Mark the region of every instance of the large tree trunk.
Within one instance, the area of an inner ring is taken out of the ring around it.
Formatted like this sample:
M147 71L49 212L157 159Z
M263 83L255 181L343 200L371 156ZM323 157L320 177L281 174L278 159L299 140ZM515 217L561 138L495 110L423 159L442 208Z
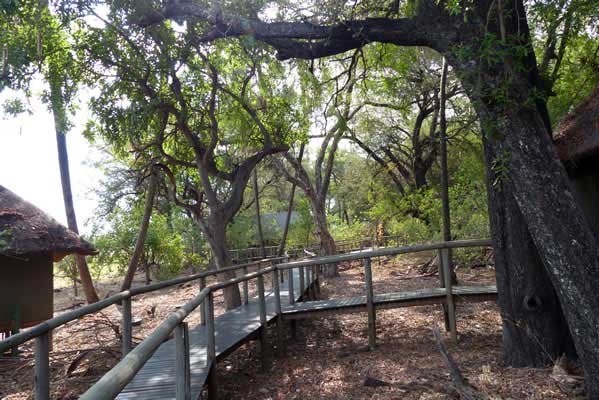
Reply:
M336 246L333 238L329 231L325 207L322 203L315 199L311 199L308 195L315 224L316 231L320 244L320 255L336 255ZM337 264L329 264L325 269L325 276L330 277L338 276L338 269Z
M506 60L500 67L491 68L481 65L481 76L477 86L466 85L470 90L475 87L485 93L494 93L497 87L507 86L511 98L500 102L493 96L481 96L475 103L483 127L495 127L496 132L486 136L487 166L496 173L493 190L506 190L502 213L501 199L497 204L496 193L491 193L495 250L500 260L498 283L501 291L509 290L518 280L527 280L509 294L501 294L500 304L505 307L512 305L513 309L501 310L507 317L526 318L524 324L544 335L553 327L561 333L566 331L560 327L559 316L544 322L538 313L555 313L555 307L542 275L528 274L532 261L524 265L520 264L523 257L530 257L531 248L518 240L518 236L528 238L521 228L525 224L559 298L585 372L589 399L599 398L599 316L599 299L596 295L599 284L599 258L596 241L572 192L566 172L556 153L546 128L543 115L534 104L529 106L534 88L528 79L517 73L510 64L510 60ZM555 331L547 341L555 351L564 344L555 343ZM514 208L520 209L523 223L508 219L516 215ZM509 337L513 329L507 332L508 343L512 344L523 335ZM542 360L542 354L517 357ZM510 205L510 193L516 206ZM498 231L501 227L507 227L504 232ZM518 352L525 351L518 345Z
M130 289L136 271L142 254L146 238L153 206L157 183L157 178L154 171L150 177L150 178L143 215L133 254L130 260L126 274L121 287L121 292ZM149 268L146 262L145 270L146 272L146 282L149 281Z
M199 223L207 239L213 255L216 269L219 270L231 265L231 261L226 246L226 222L224 216L217 213L213 213L208 217L206 225ZM224 289L225 307L227 311L241 305L241 298L238 285L233 285ZM222 274L219 279L224 280L234 278L236 275L234 271L229 271Z
M599 337L595 334L599 328L599 298L595 295L599 284L599 257L595 240L582 211L574 198L566 172L556 153L548 131L549 122L544 102L534 95L541 91L535 57L531 47L525 11L522 2L504 3L505 8L490 26L504 42L496 44L505 56L488 62L482 58L465 62L452 54L448 54L474 104L485 132L484 141L489 190L489 206L496 260L499 303L503 319L505 356L514 365L544 365L563 352L572 353L569 332L575 332L572 338L585 370L589 398L599 398ZM527 54L504 50L508 41L508 46L517 45L528 48ZM568 328L564 322L562 314L566 317Z
M66 132L66 119L64 103L62 95L62 89L59 71L51 64L50 67L50 78L51 104L55 125L59 165L64 204L67 220L68 228L74 232L79 234L72 195L68 155L65 132ZM99 298L95 289L93 283L85 257L76 253L75 257L76 263L86 300L90 304L98 301Z
M504 357L509 365L517 367L531 366L538 367L554 363L556 359L564 353L573 355L574 349L570 333L554 288L537 251L518 206L512 194L510 185L492 185L498 178L492 168L487 168L487 180L489 215L494 245L494 252L498 299L503 325L503 343ZM487 165L492 165L497 156L492 141L484 137L485 158Z

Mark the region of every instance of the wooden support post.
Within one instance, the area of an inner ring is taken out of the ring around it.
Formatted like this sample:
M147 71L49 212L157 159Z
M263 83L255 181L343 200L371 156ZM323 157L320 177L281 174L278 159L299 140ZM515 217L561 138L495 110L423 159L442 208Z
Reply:
M445 288L444 269L442 266L442 255L441 248L440 250L439 248L437 258L438 256L438 272L440 284L440 287ZM442 305L444 320L445 329L448 333L450 331L450 327L449 318L448 308L447 304L442 304Z
M374 298L372 278L371 260L372 259L368 258L364 260L365 275L366 291L367 302L368 320L368 334L369 348L371 351L375 349L376 345L376 313L374 305Z
M293 272L293 268L289 268L291 269L288 269L288 282L289 304L291 305L295 304L294 285Z
M182 322L176 326L175 330L176 376L176 400L191 400L190 374L189 343L188 323Z
M208 396L210 400L216 400L218 397L216 381L216 358L215 337L214 314L214 296L211 290L203 303L206 317L207 349L207 365L210 365L210 370L208 378Z
M21 307L18 303L14 308L14 325L12 329L11 330L11 335L15 335L19 333L22 324L21 311ZM19 353L19 349L18 346L15 346L11 348L11 354L13 357L17 357Z
M263 275L259 275L257 279L257 283L259 296L260 318L260 345L261 349L262 369L266 372L270 367L268 351L267 325L266 308L266 304L264 286L264 279Z
M295 303L294 285L293 268L289 268L291 269L288 269L288 290L289 296L288 300L290 305L294 305ZM294 319L290 321L292 338L295 339L297 338L297 321Z
M131 351L132 347L132 322L131 301L131 297L122 300L122 324L121 328L122 332L121 336L122 344L121 342L122 358L123 358Z
M276 319L277 339L277 352L279 356L283 356L286 352L285 343L282 309L280 295L279 271L280 270L276 269L272 271L272 278L274 286L275 304Z
M317 295L320 295L321 291L320 282L320 274L321 266L319 265L315 267L316 275L316 289Z
M35 376L34 380L35 394L35 400L47 400L50 398L49 393L49 337L48 333L45 333L35 338Z
M299 296L302 302L304 299L306 287L305 284L305 267L300 267L299 270L299 283L300 291Z
M205 309L202 305L200 308L200 325L205 325L206 323L206 314ZM201 277L199 281L199 287L200 293L206 286L206 279L205 277Z
M452 290L452 286L449 249L445 248L441 250L441 265L442 267L447 299L446 298L448 312L450 332L453 343L457 345L457 329L455 309L455 304Z
M249 301L249 292L248 281L244 281L243 284L243 304L245 304L247 305ZM243 274L246 275L248 274L248 269L246 265L244 268L243 266Z

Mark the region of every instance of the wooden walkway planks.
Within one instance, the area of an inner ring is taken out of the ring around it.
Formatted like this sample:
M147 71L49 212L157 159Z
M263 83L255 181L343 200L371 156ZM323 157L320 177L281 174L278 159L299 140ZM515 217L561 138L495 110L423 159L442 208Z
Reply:
M152 357L117 398L122 400L135 399L153 400L164 399L175 399L175 340L169 340L161 345ZM215 339L217 359L226 356L240 345L257 336L260 328L259 303L255 297L247 304L225 313L215 319ZM366 311L366 296L330 300L298 302L290 306L287 281L281 285L281 302L285 319L311 318L323 315ZM432 288L408 292L388 293L374 296L375 308L380 309L445 303L447 297L445 288ZM191 398L198 398L208 378L209 367L206 363L206 326L198 326L190 331ZM457 286L452 291L457 301L471 302L495 300L497 291L495 286L475 286L471 287ZM273 291L266 293L267 313L267 322L272 321L276 317ZM299 272L294 270L294 297L296 301L300 298L299 287Z
M284 319L294 319L311 318L331 314L362 312L367 310L366 296L357 296L357 297L328 300L300 302L283 308ZM446 290L442 288L431 288L405 292L387 293L374 296L375 309L395 308L421 305L442 304L446 302ZM495 286L455 286L452 291L457 302L469 302L492 301L496 300L497 290Z
M135 377L119 395L117 399L125 400L132 399L154 400L163 399L175 399L176 390L175 385L175 343L173 339L163 343ZM259 305L257 298L253 298L248 304L229 311L215 318L215 342L217 359L225 356L242 344L258 334L260 327L260 320ZM206 363L207 336L205 326L198 326L189 331L191 380L191 398L198 398L208 377L209 367ZM266 291L267 313L267 323L276 318L274 295L271 291ZM286 280L280 287L281 303L286 306L289 302L288 284ZM294 269L294 295L296 302L300 297L299 272Z

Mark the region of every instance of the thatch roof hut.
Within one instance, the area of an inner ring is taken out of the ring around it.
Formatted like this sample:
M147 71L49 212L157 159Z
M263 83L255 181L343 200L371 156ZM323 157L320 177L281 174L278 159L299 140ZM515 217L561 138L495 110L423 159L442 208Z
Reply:
M16 332L21 328L36 324L52 317L53 313L53 262L58 261L69 254L93 255L98 253L93 246L37 208L2 186L0 186L0 333L8 331Z
M27 257L27 255L43 253L51 253L54 261L58 261L66 255L75 253L85 255L93 255L98 253L93 246L65 227L36 207L0 185L0 255L12 257Z
M566 116L559 126L554 142L559 155L562 160L571 163L579 162L587 158L599 155L599 85L582 103Z
M599 239L599 198L599 85L583 102L564 118L559 127L554 141L558 154L566 167L576 196L595 235Z

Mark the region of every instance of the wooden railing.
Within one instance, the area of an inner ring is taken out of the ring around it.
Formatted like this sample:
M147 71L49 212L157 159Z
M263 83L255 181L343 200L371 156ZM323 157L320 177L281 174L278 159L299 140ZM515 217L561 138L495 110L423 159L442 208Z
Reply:
M35 339L34 351L35 355L35 366L34 376L35 386L34 390L36 399L49 399L49 358L51 334L53 330L72 321L104 309L112 305L118 304L122 307L121 336L122 356L125 357L132 349L132 322L131 301L134 296L193 281L199 281L200 294L206 287L206 279L223 273L242 270L244 275L248 276L248 270L253 267L260 269L261 265L283 261L286 257L267 259L232 266L218 270L208 271L192 275L169 280L120 292L100 301L65 313L34 326L31 328L14 335L0 342L0 354L11 348L18 346L30 340ZM244 285L243 299L244 303L248 303L248 286ZM201 312L201 323L206 323L206 312ZM198 296L188 304L199 298L201 303L202 296Z
M367 237L359 239L351 239L335 241L336 246L339 253L373 247L386 247L390 244L401 245L404 241L402 236L383 236L378 238L372 237ZM263 257L261 247L250 247L248 248L228 250L230 258L235 261L256 259ZM296 258L304 255L304 250L317 254L320 248L320 244L316 242L303 246L290 248L286 250L287 254L292 258ZM277 257L279 246L264 246L264 257Z
M325 266L344 261L364 260L367 301L369 341L369 347L373 349L376 344L374 294L372 281L371 258L437 250L440 254L441 264L440 274L447 298L446 302L452 339L456 341L456 330L454 296L451 287L451 273L449 263L449 250L456 248L491 246L491 240L465 240L426 244L404 247L376 249L277 264L249 273L247 268L256 263L230 267L222 270L206 272L119 293L97 303L61 315L0 342L0 352L35 338L35 399L49 399L49 351L48 340L50 331L68 322L120 302L123 304L123 359L86 392L81 399L113 399L133 378L164 340L174 331L176 350L177 381L176 386L177 399L189 399L190 385L188 328L184 319L200 305L202 312L201 323L206 324L208 364L213 371L216 361L214 322L214 292L241 283L244 287L243 303L248 303L248 282L253 279L257 280L261 327L260 336L263 364L267 366L266 321L266 299L264 291L264 277L271 273L275 303L278 349L284 348L283 325L283 315L280 294L280 282L284 277L284 271L288 273L289 304L295 303L293 269L299 270L300 293L308 288L319 290L319 274ZM131 296L194 280L200 280L200 293L179 309L169 314L163 322L143 341L131 351ZM244 275L206 286L205 277L239 269L244 269ZM214 392L214 373L209 373L208 392ZM310 282L314 281L315 285L305 285Z

